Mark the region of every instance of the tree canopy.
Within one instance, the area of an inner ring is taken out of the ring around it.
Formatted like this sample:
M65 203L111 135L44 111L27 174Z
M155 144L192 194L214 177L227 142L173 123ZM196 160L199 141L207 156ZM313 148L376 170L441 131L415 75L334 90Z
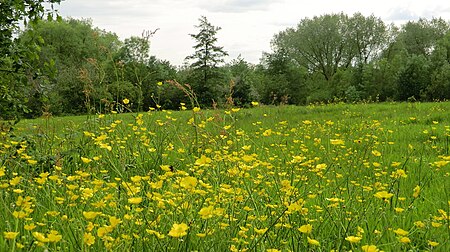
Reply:
M438 18L410 21L400 26L384 23L380 18L356 13L351 16L341 13L329 14L301 19L296 26L287 28L274 35L270 52L264 52L258 64L250 64L240 56L226 62L227 51L219 43L217 35L221 28L211 24L205 16L200 17L196 33L188 35L195 41L192 54L186 57L186 65L174 68L169 62L152 56L151 38L158 35L157 29L121 40L116 34L92 26L91 20L84 20L53 18L51 4L46 11L44 4L60 3L55 0L29 1L8 1L0 7L0 103L0 119L11 119L25 116L36 117L45 114L73 114L142 111L152 108L179 109L190 102L182 87L190 87L196 94L201 106L249 106L253 100L268 104L306 104L318 102L343 101L349 102L366 101L429 101L450 99L450 22ZM25 29L19 29L20 22L26 22Z
M192 55L186 57L185 59L193 62L189 65L192 69L192 73L189 80L194 88L194 90L200 98L200 101L204 104L211 103L213 99L221 98L220 81L222 81L219 70L219 64L224 63L224 56L228 55L226 51L224 51L223 47L217 45L217 39L216 34L221 28L212 25L204 15L199 19L199 23L196 27L200 31L196 34L189 34L194 39L196 44L193 47L195 51Z
M20 23L27 25L31 25L36 24L46 14L48 20L53 19L53 4L61 2L58 0L27 0L23 1L17 0L1 1L0 8L0 119L17 119L25 113L31 112L26 105L31 92L36 89L36 80L51 70L51 64L47 64L44 68L37 68L32 64L25 64L25 62L30 63L37 60L39 56L39 52L44 41L36 35L37 39L34 43L23 44L18 42L17 36L20 31ZM45 3L50 5L50 11L44 7ZM27 32L33 34L32 29Z

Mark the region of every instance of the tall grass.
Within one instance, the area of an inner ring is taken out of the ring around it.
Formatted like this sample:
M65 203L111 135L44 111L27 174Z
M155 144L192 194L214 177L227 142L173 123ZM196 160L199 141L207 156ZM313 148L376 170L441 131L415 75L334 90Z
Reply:
M7 251L23 250L28 251L101 251L105 250L188 251L397 251L450 250L449 206L449 169L450 103L353 104L339 104L302 107L286 106L277 107L259 106L249 109L210 110L172 111L153 109L147 113L116 114L81 117L48 118L22 121L14 131L0 133L0 217L5 221L0 224L0 247Z

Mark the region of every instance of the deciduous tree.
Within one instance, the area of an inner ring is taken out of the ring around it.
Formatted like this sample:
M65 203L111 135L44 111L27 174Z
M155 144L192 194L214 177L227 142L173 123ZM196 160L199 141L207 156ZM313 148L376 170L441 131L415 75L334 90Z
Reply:
M30 62L38 59L42 39L37 39L35 43L21 45L17 43L17 38L21 21L25 24L30 23L35 23L39 20L46 14L48 19L52 18L53 3L60 3L60 0L11 0L7 1L1 1L0 6L0 119L5 119L18 118L29 111L26 105L28 99L29 91L33 89L32 82L44 74L42 70L23 63ZM51 10L46 10L43 4L50 4Z

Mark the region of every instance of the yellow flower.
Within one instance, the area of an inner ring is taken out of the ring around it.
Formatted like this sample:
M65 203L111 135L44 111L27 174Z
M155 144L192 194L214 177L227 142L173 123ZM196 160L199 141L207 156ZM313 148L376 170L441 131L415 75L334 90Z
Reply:
M186 189L190 189L194 188L197 184L197 179L194 177L189 176L182 178L180 182L180 186Z
M162 86L164 84L160 81L158 82L157 83L158 86Z
M400 240L399 241L402 243L409 243L412 241L407 237L402 237L398 239Z
M129 99L125 98L124 100L123 98L123 102L125 105L129 104L130 100L129 102Z
M128 199L128 203L133 204L138 204L142 202L143 201L142 197L132 197L134 198L130 198Z
M27 162L32 165L34 165L38 163L38 161L32 159L28 159Z
M314 239L307 237L307 240L309 244L316 246L320 245L320 242Z
M18 194L20 194L24 192L24 190L20 189L15 189L12 191Z
M243 161L248 163L249 162L253 161L254 159L255 158L251 155L245 155L241 157L243 158L242 159Z
M393 167L397 167L401 165L401 162L392 162L391 166Z
M442 224L437 222L431 222L432 227L438 228L438 227L442 226Z
M33 237L34 237L40 242L44 243L49 242L49 239L45 237L45 235L39 232L34 232L32 233Z
M331 144L334 145L344 145L344 141L341 139L330 139Z
M193 112L199 112L201 109L198 107L194 107L193 110Z
M243 209L243 210L248 211L252 211L253 209L247 206L246 205Z
M24 229L28 231L30 231L36 228L36 225L34 224L30 224L28 225L27 223L25 226L24 224Z
M254 232L258 234L264 234L268 229L269 228L264 228L260 229L254 228Z
M421 221L418 221L414 222L414 225L419 228L424 228L425 227L425 223Z
M377 150L373 150L372 153L374 156L379 157L382 155L381 152L380 152Z
M406 172L402 169L397 169L397 170L391 173L391 177L394 178L407 178L407 176Z
M440 168L448 164L449 162L450 164L450 161L444 160L440 160L442 161L437 161L433 163L434 165L435 166L439 168Z
M349 236L344 239L348 241L351 243L359 243L362 238L362 237L353 236Z
M174 169L170 166L172 165L160 165L160 167L163 171L168 172L172 171Z
M110 216L109 219L110 224L112 228L113 228L120 224L122 221L118 218L114 216Z
M20 232L3 232L4 236L5 239L9 239L11 240L16 238L19 233Z
M14 217L19 219L27 217L27 216L30 214L23 211L14 211L13 214Z
M90 163L92 160L88 158L82 157L81 158L82 162L88 164L86 163Z
M389 193L386 191L379 191L381 192L377 192L377 193L373 195L376 197L382 199L388 199L390 198L395 194Z
M213 217L214 209L214 207L213 206L209 206L208 207L204 207L197 213L202 217L200 218L205 219L212 218Z
M90 233L84 233L83 237L83 241L86 245L90 246L94 244L95 242L95 236L94 236Z
M394 212L401 213L405 210L403 208L397 207L393 209L396 211Z
M377 252L380 250L375 246L377 245L366 245L362 246L362 251L365 252Z
M439 243L437 242L432 241L428 240L428 245L432 246L430 247L435 247L439 245Z
M108 226L103 226L105 227L99 227L97 231L97 236L99 237L103 237L111 231L112 231L112 228Z
M420 195L421 187L418 185L414 188L413 193L413 197L416 198Z
M15 177L9 181L10 185L14 186L19 184L21 182L22 176L19 176Z
M47 236L48 242L55 242L55 243L60 241L62 239L62 235L59 234L58 231L55 230L51 230L49 234Z
M153 233L156 237L157 236L158 239L162 239L166 237L165 236L164 234L160 234L159 232L149 229L146 229L146 232L152 235Z
M206 157L205 155L201 155L201 157L195 161L195 165L200 166L206 166L208 165L212 162L211 158Z
M312 225L308 224L304 225L303 225L299 228L298 229L299 231L303 233L308 234L312 232L312 227L313 229Z
M83 212L83 216L87 219L90 220L96 218L99 214L100 216L101 212L95 212L89 211L91 212Z
M171 230L169 231L168 235L172 237L181 237L187 235L187 231L189 228L187 224L183 223L180 224L174 223Z
M252 101L251 104L253 106L257 106L260 104L258 102L254 101Z
M6 168L5 167L1 167L0 170L0 177L6 176L5 175Z
M86 227L86 230L90 232L94 229L94 224L91 222L90 221Z
M400 228L399 228L395 230L394 229L394 233L395 233L400 236L405 236L409 234L409 232L404 230Z

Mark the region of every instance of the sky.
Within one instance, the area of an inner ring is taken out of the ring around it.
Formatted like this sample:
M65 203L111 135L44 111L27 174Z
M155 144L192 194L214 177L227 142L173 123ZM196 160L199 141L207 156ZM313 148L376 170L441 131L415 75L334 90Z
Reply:
M358 0L315 0L311 1L295 0L64 0L57 8L61 16L66 17L91 19L94 26L107 31L116 33L121 40L134 36L140 36L144 30L158 30L151 39L151 54L160 59L167 60L176 66L183 65L186 57L194 52L193 46L196 42L188 35L198 33L197 25L201 16L206 16L210 23L221 28L217 35L218 40L217 45L222 46L229 55L225 60L229 62L239 56L251 63L258 63L263 52L271 52L270 43L274 35L287 28L296 26L303 18L309 18L326 14L343 12L349 15L359 12L367 16L372 14L380 18L388 24L392 23L400 25L410 20L415 20L422 18L440 17L446 20L450 20L450 2L443 0L378 0L374 1Z

